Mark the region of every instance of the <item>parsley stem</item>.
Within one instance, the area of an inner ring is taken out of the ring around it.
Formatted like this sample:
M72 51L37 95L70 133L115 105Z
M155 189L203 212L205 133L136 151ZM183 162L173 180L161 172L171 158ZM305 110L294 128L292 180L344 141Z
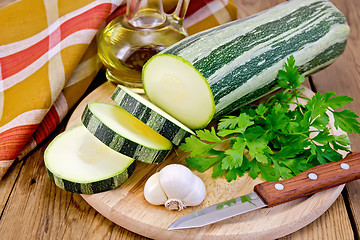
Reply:
M276 132L282 135L286 135L297 136L303 136L307 139L310 139L309 134L313 132L319 132L317 131L311 131L296 133L285 133L278 130Z
M219 141L219 145L221 143L223 143L227 141L236 140L237 137L231 137L224 139L220 142Z

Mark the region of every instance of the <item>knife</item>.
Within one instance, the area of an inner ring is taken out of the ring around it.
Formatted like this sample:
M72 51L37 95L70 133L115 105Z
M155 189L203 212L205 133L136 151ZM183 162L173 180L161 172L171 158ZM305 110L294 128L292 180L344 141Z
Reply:
M339 161L323 164L309 169L289 179L285 180L260 183L254 187L254 192L193 212L180 218L170 225L167 230L172 230L201 227L248 212L265 207L271 207L322 191L360 178L360 153L350 153L343 159Z

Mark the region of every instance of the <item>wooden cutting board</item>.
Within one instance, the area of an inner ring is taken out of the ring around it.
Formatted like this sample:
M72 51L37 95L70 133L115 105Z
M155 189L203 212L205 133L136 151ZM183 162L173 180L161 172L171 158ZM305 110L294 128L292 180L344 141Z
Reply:
M266 208L237 216L214 224L199 228L180 230L166 231L167 227L177 219L189 213L251 192L256 184L261 182L260 178L255 180L246 175L230 183L224 178L211 178L211 170L201 173L194 171L204 182L207 190L205 198L201 205L194 207L189 207L181 211L170 211L161 206L155 206L150 204L144 199L143 190L145 182L151 175L167 165L173 163L178 163L186 165L185 158L187 154L178 149L170 154L164 162L158 165L138 162L135 170L131 177L119 188L106 192L90 195L81 195L85 200L95 209L104 216L118 225L138 234L154 239L257 239L274 239L287 235L300 229L313 221L325 212L337 198L343 189L344 185L315 194L309 197L300 199L271 208ZM116 87L112 83L106 82L91 93L80 103L73 113L67 125L67 129L81 123L80 117L88 101L106 102L115 104L110 97ZM331 127L333 134L345 134L332 127ZM310 96L314 93L307 88L304 95Z

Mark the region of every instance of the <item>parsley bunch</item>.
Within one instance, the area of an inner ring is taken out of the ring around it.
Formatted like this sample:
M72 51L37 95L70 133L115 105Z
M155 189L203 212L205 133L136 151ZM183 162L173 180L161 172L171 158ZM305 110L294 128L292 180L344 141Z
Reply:
M311 167L328 162L342 160L342 156L337 150L351 151L348 147L351 143L347 135L332 135L329 130L329 113L333 114L335 128L339 128L348 133L360 133L360 124L357 120L358 116L350 110L334 111L354 100L350 97L345 95L335 96L335 92L328 92L323 95L318 92L311 99L303 97L301 93L305 90L299 88L305 77L298 73L294 57L290 56L284 65L285 71L280 69L278 73L277 86L283 90L271 96L265 103L257 105L248 105L240 109L239 116L227 116L219 120L216 131L214 127L196 131L196 135L186 138L184 143L180 145L180 149L190 153L186 160L190 167L202 172L213 166L213 177L224 175L229 182L242 175L246 172L254 179L260 175L265 181L273 181L290 178ZM215 147L227 141L231 146L225 150L219 150ZM307 104L301 104L303 98Z

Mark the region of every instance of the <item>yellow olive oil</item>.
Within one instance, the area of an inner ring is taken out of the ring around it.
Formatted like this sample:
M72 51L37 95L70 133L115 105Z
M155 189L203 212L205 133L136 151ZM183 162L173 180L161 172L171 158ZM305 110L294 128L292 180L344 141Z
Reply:
M121 84L133 88L142 88L141 75L142 68L146 61L151 57L162 50L187 36L185 30L175 24L167 17L159 17L154 14L138 14L138 18L133 18L131 23L127 20L125 15L120 16L108 24L97 36L98 46L98 54L106 69L106 76L108 80L117 84Z

